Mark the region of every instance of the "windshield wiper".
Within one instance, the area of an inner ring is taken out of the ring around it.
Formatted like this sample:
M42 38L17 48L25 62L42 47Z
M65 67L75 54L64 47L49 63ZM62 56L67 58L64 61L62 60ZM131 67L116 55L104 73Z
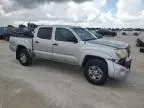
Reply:
M96 38L92 38L90 39L86 39L82 41L85 41L96 40Z

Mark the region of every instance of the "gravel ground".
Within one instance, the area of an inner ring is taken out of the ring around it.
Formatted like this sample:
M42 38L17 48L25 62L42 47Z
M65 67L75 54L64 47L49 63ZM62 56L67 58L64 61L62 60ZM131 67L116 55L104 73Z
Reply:
M21 66L17 60L15 60L15 53L10 51L8 42L4 41L5 40L0 40L0 98L1 108L46 108L44 107L51 108L144 108L144 58L144 54L138 52L139 49L135 47L135 43L136 37L134 36L118 36L118 37L110 39L121 40L131 44L132 52L133 62L130 76L126 80L120 81L108 81L107 85L101 86L95 86L88 83L83 76L82 69L70 65L44 60L36 60L31 67L27 67ZM9 82L13 82L8 84L10 86L2 86L9 81ZM16 93L21 94L20 96L12 96ZM8 100L7 97L11 97Z

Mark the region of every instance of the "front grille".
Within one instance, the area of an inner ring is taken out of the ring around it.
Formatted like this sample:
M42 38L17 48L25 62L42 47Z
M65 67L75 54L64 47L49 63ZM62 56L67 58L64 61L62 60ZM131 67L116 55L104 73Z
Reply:
M126 61L126 59L121 59L118 61L118 65L119 64L123 66L125 65Z
M126 68L130 69L132 60L127 61L127 59L120 59L118 63L120 65Z

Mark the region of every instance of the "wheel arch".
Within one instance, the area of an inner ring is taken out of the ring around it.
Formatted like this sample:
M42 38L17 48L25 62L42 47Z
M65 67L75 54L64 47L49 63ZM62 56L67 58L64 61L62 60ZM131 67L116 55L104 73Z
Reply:
M81 66L83 68L86 64L87 62L93 59L96 59L101 60L106 63L108 69L108 65L105 59L101 57L97 56L90 55L86 55L84 58L84 59Z
M105 84L109 76L108 73L108 66L106 60L103 58L96 56L87 55L85 58L85 62L84 60L83 64L84 62L83 66L85 63L84 74L84 75L88 81L89 82L96 85L100 85ZM94 66L95 64L99 66L100 66L100 67L103 71L103 75L101 77L98 81L95 80L90 78L89 72L89 68L90 66Z
M21 50L26 49L28 49L23 45L18 45L16 51L16 59L19 59L19 55Z

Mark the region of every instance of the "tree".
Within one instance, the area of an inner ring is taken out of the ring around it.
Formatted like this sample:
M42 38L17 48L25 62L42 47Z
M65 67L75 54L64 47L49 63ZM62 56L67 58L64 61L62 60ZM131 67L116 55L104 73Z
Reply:
M15 28L13 27L15 26L11 25L6 26L8 27L11 28L9 27Z
M20 23L19 28L26 28L26 26L22 24L21 25Z

